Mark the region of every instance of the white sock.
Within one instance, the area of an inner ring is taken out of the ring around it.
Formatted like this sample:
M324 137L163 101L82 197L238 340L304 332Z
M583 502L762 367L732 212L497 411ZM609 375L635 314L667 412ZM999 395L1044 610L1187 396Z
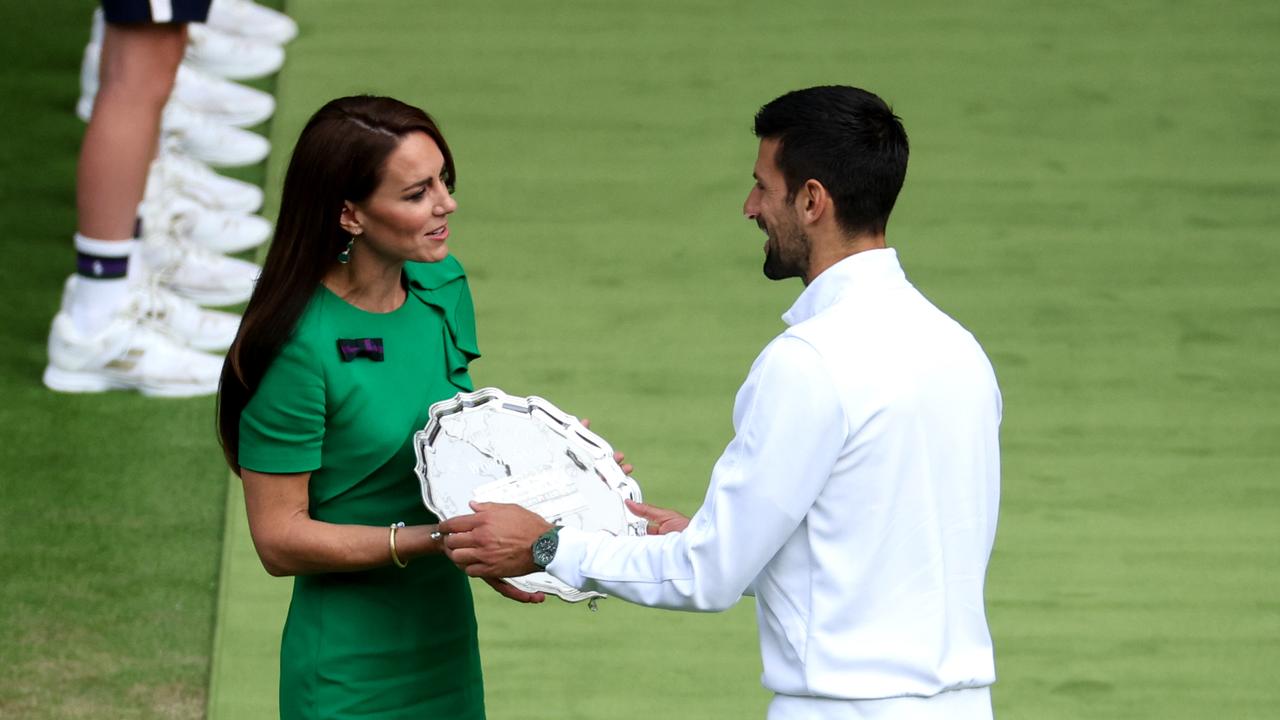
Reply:
M100 332L109 324L116 313L126 306L129 300L129 283L127 277L104 279L78 274L67 298L65 310L71 318L75 327L83 334L91 336ZM74 240L76 252L97 257L127 259L132 255L136 240L107 241L87 237L76 233Z
M144 286L151 275L146 262L144 246L141 240L145 231L143 207L146 205L145 200L139 203L137 210L138 221L135 230L137 234L131 246L133 250L130 257L127 276L131 283L137 286Z

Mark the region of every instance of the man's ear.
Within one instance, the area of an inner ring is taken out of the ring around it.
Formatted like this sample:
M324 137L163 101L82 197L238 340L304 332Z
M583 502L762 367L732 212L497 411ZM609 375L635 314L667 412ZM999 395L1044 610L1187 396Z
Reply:
M797 207L803 224L812 225L821 221L826 214L832 212L832 202L830 194L820 182L814 179L808 179L797 194Z
M343 207L340 214L339 223L345 232L353 236L361 234L363 230L358 209L349 201L344 201Z

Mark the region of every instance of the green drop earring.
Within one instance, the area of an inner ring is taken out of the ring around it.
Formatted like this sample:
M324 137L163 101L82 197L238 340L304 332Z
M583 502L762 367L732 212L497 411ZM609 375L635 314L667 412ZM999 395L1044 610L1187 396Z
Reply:
M350 254L354 245L354 235L349 238L348 243L338 256L338 262L342 264L347 264L350 259Z

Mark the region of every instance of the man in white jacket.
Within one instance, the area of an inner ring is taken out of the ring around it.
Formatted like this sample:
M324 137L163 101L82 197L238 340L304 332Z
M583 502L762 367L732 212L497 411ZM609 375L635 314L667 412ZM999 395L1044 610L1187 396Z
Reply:
M855 88L835 85L791 92L762 107L754 122L760 149L744 213L766 232L764 274L774 280L800 276L806 287L783 318L789 327L760 353L735 401L735 437L715 466L703 505L691 519L653 506L633 504L631 509L651 522L649 537L620 537L553 526L516 505L475 504L476 513L441 523L446 553L472 576L512 577L543 569L570 585L658 608L723 611L745 593L756 595L765 687L773 692L769 720L828 718L988 719L992 713L989 687L995 680L992 644L984 612L983 587L998 515L1000 395L990 363L974 337L911 286L884 237L887 221L905 176L909 143L900 121L877 95Z

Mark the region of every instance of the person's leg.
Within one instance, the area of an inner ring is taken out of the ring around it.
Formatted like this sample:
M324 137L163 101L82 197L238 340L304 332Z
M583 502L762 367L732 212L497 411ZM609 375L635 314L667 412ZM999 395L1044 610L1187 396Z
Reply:
M81 150L77 178L78 231L85 236L105 240L132 239L138 203L142 198L149 166L157 149L162 111L169 97L186 42L186 26L162 24L119 25L108 23L104 36L100 69L100 85Z
M131 288L127 272L134 245L136 214L144 193L149 166L158 148L161 117L184 52L185 24L114 23L108 7L97 96L81 151L77 180L77 272L67 281L61 311L55 316L49 337L49 362L42 377L46 387L63 392L98 392L114 389L135 389L149 395L178 396L210 394L216 390L221 363L218 357L194 350L176 339L175 329L183 329L190 344L224 335L237 324L235 315L201 310L142 288ZM147 17L148 4L114 3L115 7Z
M90 336L107 325L114 314L129 302L127 267L132 252L138 206L143 196L149 167L157 149L162 111L169 97L185 45L185 24L107 24L104 32L98 93L81 148L77 177L77 276L66 297L68 314L80 332Z

